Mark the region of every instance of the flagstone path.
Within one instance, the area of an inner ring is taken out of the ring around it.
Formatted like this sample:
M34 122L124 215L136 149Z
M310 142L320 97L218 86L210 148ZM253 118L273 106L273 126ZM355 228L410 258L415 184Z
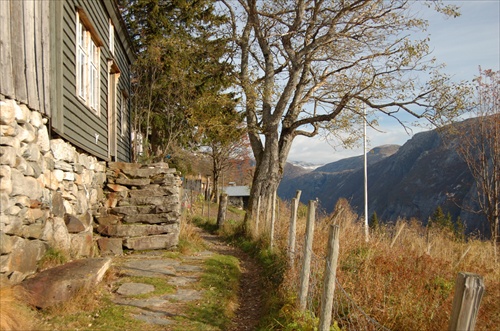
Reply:
M188 303L195 303L203 298L203 290L197 290L195 285L200 281L205 260L214 254L229 255L235 256L240 262L240 267L242 274L238 298L238 307L234 318L228 330L234 331L255 330L257 324L263 313L262 299L264 290L260 267L252 258L237 248L221 241L217 236L201 232L201 236L206 242L208 249L191 255L182 255L173 259L164 257L164 251L151 251L139 252L114 259L113 265L118 276L115 284L119 285L113 295L112 301L117 304L135 307L137 312L134 318L153 324L165 326L166 331L169 325L174 325L179 318L190 318L184 314ZM147 295L155 290L154 286L138 282L124 282L125 277L145 277L162 278L175 289L173 293L158 295Z

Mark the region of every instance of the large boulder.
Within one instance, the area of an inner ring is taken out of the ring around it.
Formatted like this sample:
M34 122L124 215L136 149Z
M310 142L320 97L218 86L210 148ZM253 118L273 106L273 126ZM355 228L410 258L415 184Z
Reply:
M87 259L77 260L66 264L42 271L33 277L25 280L20 284L30 293L30 303L35 306L43 309L68 300L77 294L92 288L101 281L105 273L111 264L111 258L98 258L96 259Z

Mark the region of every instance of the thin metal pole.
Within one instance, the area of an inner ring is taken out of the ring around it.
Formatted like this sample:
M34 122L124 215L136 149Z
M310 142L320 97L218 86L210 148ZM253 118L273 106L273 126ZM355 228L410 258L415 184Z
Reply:
M364 135L363 133L364 141L363 147L364 155L364 217L365 237L365 241L368 242L369 240L368 216L368 191L367 168L367 129L366 108L367 107L363 106L363 111L364 115L363 122Z

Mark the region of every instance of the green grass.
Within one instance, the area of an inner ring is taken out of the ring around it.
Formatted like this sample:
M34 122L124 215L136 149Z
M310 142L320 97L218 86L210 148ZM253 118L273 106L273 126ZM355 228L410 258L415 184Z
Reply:
M155 290L148 293L131 296L131 297L136 298L148 298L165 294L175 293L175 287L169 284L165 279L156 277L128 277L121 280L118 286L124 283L141 283L150 285L154 286Z
M178 319L179 325L172 330L226 330L231 322L236 306L239 281L241 274L238 259L232 256L222 255L216 255L205 261L205 270L201 278L199 289L204 290L203 299L199 302L190 306L187 312L188 319Z
M179 251L165 251L162 256L165 258L174 259L179 259L181 254Z
M64 252L60 250L53 248L54 247L49 247L42 257L38 262L38 270L42 270L60 265L61 265L67 262L68 258L67 254Z
M198 227L210 233L216 233L218 229L216 219L210 218L208 219L204 217L198 216L196 216L192 218L192 223Z
M56 306L46 311L39 312L40 318L44 323L39 325L37 330L86 330L90 331L101 330L126 330L157 331L164 330L159 326L146 323L133 318L132 315L136 309L131 307L114 304L106 294L102 294L95 297L91 294L82 294L88 297L68 303Z

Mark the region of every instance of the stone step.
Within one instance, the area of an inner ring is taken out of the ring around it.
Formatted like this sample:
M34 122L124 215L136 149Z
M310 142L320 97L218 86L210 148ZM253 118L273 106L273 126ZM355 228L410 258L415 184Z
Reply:
M176 223L173 224L161 225L135 224L126 224L104 225L98 225L97 231L102 235L113 237L136 237L154 235L166 234L174 232L179 233L179 225Z

